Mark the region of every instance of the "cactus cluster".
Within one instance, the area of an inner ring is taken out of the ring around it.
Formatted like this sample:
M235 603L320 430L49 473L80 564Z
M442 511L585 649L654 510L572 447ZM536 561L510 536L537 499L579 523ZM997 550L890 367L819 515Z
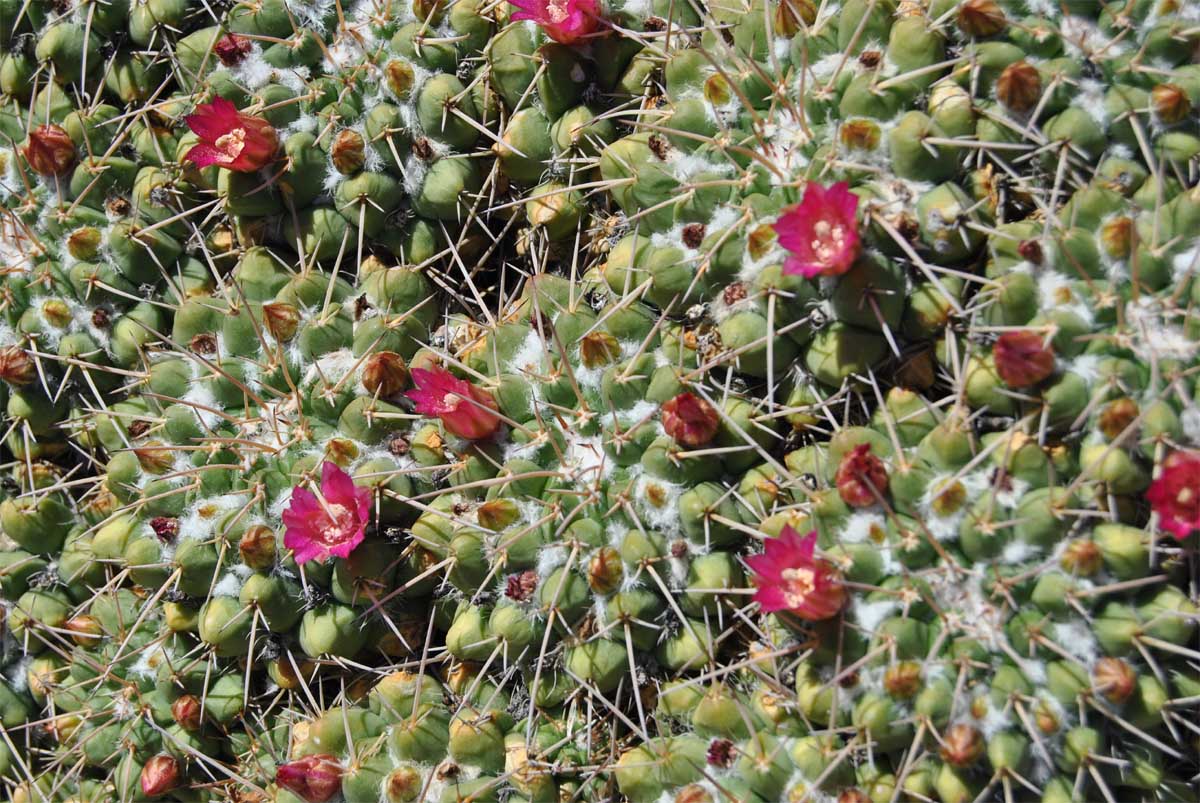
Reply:
M0 671L0 797L15 803L167 800L296 803L700 803L1190 801L1200 794L1200 398L1200 11L1181 0L316 0L0 0Z

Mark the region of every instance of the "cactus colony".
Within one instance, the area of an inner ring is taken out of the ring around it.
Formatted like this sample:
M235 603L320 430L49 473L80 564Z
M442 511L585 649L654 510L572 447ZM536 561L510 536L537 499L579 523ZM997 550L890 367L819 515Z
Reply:
M1199 793L1200 399L1200 9L1185 0L221 0L0 0L0 386L3 484L0 488L0 782L13 803L118 801L771 803L775 801L1192 801Z

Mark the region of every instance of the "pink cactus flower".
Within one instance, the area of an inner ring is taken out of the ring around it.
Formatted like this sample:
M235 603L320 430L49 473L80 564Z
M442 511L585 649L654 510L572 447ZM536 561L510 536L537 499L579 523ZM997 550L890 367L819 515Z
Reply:
M440 418L447 430L457 436L471 440L477 440L489 437L499 428L500 419L493 411L498 409L495 401L491 394L467 381L458 379L446 370L413 368L410 376L416 387L405 394L416 403L416 413Z
M1055 364L1054 352L1046 346L1044 336L1032 331L1009 331L1000 335L994 347L993 352L997 374L1008 385L1015 388L1031 386L1040 382L1054 372Z
M350 476L335 464L327 461L323 464L319 495L299 486L293 489L289 508L281 515L285 526L284 545L292 550L297 564L312 560L326 561L330 556L346 558L363 541L370 511L371 490L355 486Z
M1159 519L1159 526L1179 540L1187 538L1192 532L1200 531L1200 452L1176 451L1169 455L1163 462L1161 474L1151 483L1146 495Z
M784 265L784 273L801 275L807 277L840 275L849 270L860 252L860 242L857 219L858 197L850 192L847 182L839 182L827 188L811 181L807 186L801 202L784 213L773 225L780 245L791 252Z
M717 411L705 400L689 392L683 392L663 404L661 409L663 426L666 433L683 447L696 448L711 442L718 432L720 420Z
M801 537L791 526L786 526L778 538L765 538L765 553L746 558L746 563L754 573L753 581L757 589L755 600L765 612L786 611L807 620L825 620L837 615L846 602L846 591L839 571L828 561L814 556L817 535L814 530Z
M318 754L307 756L279 766L276 771L276 784L288 790L308 803L324 803L334 797L340 790L344 769L333 755Z
M274 127L265 119L239 112L232 102L218 96L211 103L198 105L195 113L184 118L191 130L198 135L200 142L189 150L184 158L200 167L216 166L238 172L254 172L272 163L278 150L278 138Z
M510 4L521 9L510 16L513 21L532 20L541 27L550 38L561 44L571 44L595 31L598 27L599 11L595 0L509 0Z

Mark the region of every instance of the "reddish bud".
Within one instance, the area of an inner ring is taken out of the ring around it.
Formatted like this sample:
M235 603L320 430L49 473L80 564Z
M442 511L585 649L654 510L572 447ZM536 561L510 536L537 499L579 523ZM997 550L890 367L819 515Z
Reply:
M1137 676L1133 668L1127 663L1119 658L1103 657L1096 662L1092 674L1095 690L1115 705L1125 702L1133 693L1136 687Z
M67 131L60 126L51 124L37 127L30 133L28 142L23 150L23 154L31 169L42 176L61 176L68 172L75 162L75 146Z
M141 788L144 794L149 797L158 797L178 787L181 779L181 770L178 760L164 753L151 757L143 767L140 777Z
M343 768L332 755L319 754L304 757L278 767L276 771L276 783L309 803L323 803L331 799L340 791Z
M985 745L981 734L975 727L964 723L959 723L951 726L945 734L943 744L940 752L943 760L956 767L966 767L976 762L983 753Z
M707 762L711 765L722 768L725 768L731 765L736 754L734 743L728 739L716 739L710 743L706 754Z
M193 695L187 694L178 698L171 706L172 715L176 723L186 731L195 731L200 728L202 721L202 707L200 699Z
M1007 25L1005 15L995 0L966 0L959 9L957 20L959 28L968 35L974 37L989 37L1000 33Z
M10 346L0 350L0 379L11 385L21 386L30 384L36 377L36 367L33 361L26 351L17 346Z
M361 135L352 129L343 129L335 137L330 150L331 160L336 170L343 175L353 175L361 170L365 162L365 144Z
M268 303L263 306L264 323L268 331L275 340L281 342L289 341L295 334L300 322L300 314L296 307L285 303Z
M165 543L173 542L179 531L179 522L177 518L162 516L157 516L150 520L149 525L159 539Z
M1151 105L1158 119L1164 123L1170 125L1181 122L1189 116L1192 110L1192 104L1186 92L1177 84L1163 83L1155 86L1151 92Z
M708 443L716 436L720 421L716 409L706 401L689 392L684 392L662 404L662 422L665 432L681 446L692 448L700 447Z
M214 52L223 65L229 67L238 65L250 52L253 44L250 39L234 34L227 34L216 42L213 48Z
M1034 66L1024 61L1018 61L1011 64L1003 70L996 83L996 95L1001 104L1013 111L1020 113L1027 112L1035 108L1039 101L1042 93L1041 75Z
M362 375L362 385L368 392L381 398L389 398L397 395L405 389L409 380L409 372L404 360L400 355L390 351L382 351L370 355L364 365Z
M524 601L530 598L536 589L538 581L538 574L532 570L527 570L520 573L509 576L506 582L505 596L516 601Z
M869 444L860 444L842 458L836 476L836 486L843 501L851 507L868 507L877 503L879 499L887 493L889 482L887 470L882 461L872 453Z
M89 615L83 614L67 619L63 627L70 632L72 640L80 646L91 646L96 644L103 632L98 620Z
M1028 331L1010 331L1001 335L995 345L993 354L998 375L1010 387L1026 387L1039 383L1053 373L1055 365L1054 352L1044 344L1044 337L1036 332Z

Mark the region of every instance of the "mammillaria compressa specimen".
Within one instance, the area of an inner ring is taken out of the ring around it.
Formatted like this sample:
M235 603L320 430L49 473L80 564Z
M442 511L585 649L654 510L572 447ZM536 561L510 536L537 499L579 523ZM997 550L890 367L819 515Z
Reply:
M770 803L774 801L1192 801L1198 796L1200 416L1196 385L1200 292L1200 16L1190 3L1011 0L736 0L726 3L435 0L67 2L0 0L0 440L0 795L15 803L117 801Z

